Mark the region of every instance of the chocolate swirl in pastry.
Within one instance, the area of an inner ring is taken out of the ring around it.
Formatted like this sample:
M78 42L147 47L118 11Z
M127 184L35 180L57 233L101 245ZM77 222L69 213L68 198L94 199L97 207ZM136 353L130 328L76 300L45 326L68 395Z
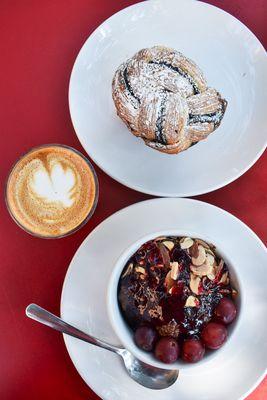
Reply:
M177 153L186 149L195 143L205 138L219 126L224 115L227 103L216 90L208 87L202 72L195 63L177 51L161 46L156 46L151 48L141 50L119 67L115 74L112 84L112 96L119 116L125 123L134 135L141 137L148 146L165 153Z

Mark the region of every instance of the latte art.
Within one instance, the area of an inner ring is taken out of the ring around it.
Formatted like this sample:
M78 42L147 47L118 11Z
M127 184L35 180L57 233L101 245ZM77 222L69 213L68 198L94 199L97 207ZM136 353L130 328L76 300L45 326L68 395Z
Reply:
M41 164L33 175L29 181L29 186L31 190L32 194L36 198L42 198L44 202L51 203L58 203L62 207L69 207L73 206L75 193L77 190L75 171L68 166L65 171L59 160L56 160L51 167L51 172L45 168L45 166Z
M88 216L93 206L96 195L96 188L95 177L88 163L84 158L74 151L66 147L56 146L46 146L39 149L34 150L26 155L16 164L11 173L8 181L7 190L7 202L11 213L15 220L27 230L38 235L52 237L64 235L78 227Z

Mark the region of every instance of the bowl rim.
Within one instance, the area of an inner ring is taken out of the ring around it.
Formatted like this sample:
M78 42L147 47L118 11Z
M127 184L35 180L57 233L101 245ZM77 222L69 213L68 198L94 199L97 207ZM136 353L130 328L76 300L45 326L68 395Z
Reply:
M108 316L113 329L124 347L132 353L136 357L142 361L155 367L169 369L174 369L185 370L190 369L195 366L203 365L209 363L216 355L219 350L220 352L231 343L231 339L235 335L241 320L243 297L242 281L236 267L223 250L221 245L218 246L216 240L215 241L209 237L190 230L184 230L174 229L166 230L155 231L139 238L120 254L115 263L108 282L106 299ZM160 361L156 360L151 352L146 352L138 348L133 339L132 334L132 330L124 319L120 310L117 295L118 283L123 269L128 260L141 245L160 236L168 236L187 237L198 238L215 245L217 251L225 261L235 282L235 286L238 290L238 312L237 317L234 322L227 327L228 335L227 340L222 347L215 351L209 350L202 360L197 363L186 363L179 358L177 361L171 364L166 364ZM123 326L123 331L119 328L119 324Z

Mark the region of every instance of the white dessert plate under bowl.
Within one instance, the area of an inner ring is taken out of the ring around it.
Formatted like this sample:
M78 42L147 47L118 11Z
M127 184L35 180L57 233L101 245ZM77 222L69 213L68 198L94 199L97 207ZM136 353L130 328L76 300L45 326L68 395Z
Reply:
M256 386L265 375L267 364L267 327L266 323L267 305L267 252L262 242L246 225L230 214L214 206L194 200L186 199L154 199L132 205L114 214L99 225L85 240L78 250L71 263L64 282L61 301L61 314L64 319L85 331L114 344L120 344L110 324L107 312L107 288L110 275L117 260L124 250L139 239L153 232L176 230L195 232L195 236L209 238L214 241L217 245L232 262L238 275L241 290L242 306L238 323L229 340L209 361L180 371L180 375L176 383L169 388L161 391L153 391L139 385L129 378L118 356L68 336L63 336L71 358L79 373L88 385L104 400L227 400L240 400L245 398Z
M124 185L142 192L159 196L180 197L197 195L217 189L233 181L249 169L256 161L265 149L267 140L266 119L267 92L265 88L267 79L267 55L262 45L250 30L234 17L218 8L202 2L193 0L150 0L133 5L112 16L96 29L83 46L75 62L71 76L69 90L69 104L72 121L78 137L84 148L97 165L109 175ZM205 140L177 155L164 154L145 146L142 140L133 136L116 114L111 93L111 83L114 74L119 65L139 50L154 45L164 45L177 49L196 62L204 72L209 86L216 88L229 103L221 126Z

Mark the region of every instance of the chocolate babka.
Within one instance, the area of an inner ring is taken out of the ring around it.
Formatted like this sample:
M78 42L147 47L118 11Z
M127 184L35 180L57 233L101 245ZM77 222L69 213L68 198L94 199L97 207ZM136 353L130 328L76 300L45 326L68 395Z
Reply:
M215 89L208 87L202 72L194 62L175 50L161 46L154 47L141 50L119 67L115 74L112 84L112 96L119 116L134 135L142 138L147 145L159 151L172 154L185 150L195 143L205 138L219 126L224 115L227 103Z

